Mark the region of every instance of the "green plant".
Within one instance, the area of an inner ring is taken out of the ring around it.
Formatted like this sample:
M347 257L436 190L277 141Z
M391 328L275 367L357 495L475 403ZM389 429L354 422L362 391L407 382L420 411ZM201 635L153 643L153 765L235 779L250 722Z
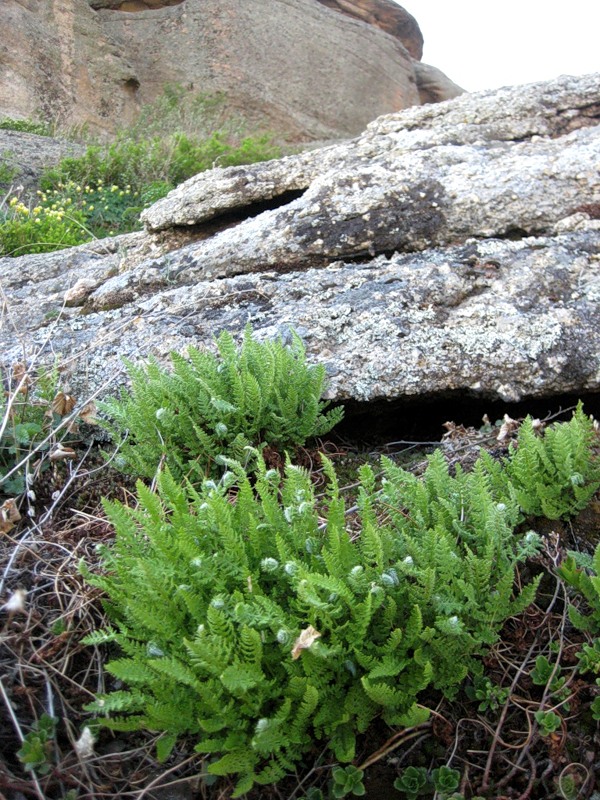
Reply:
M511 691L506 687L502 687L492 682L489 677L476 675L473 679L473 686L466 686L466 693L469 698L475 700L479 700L478 710L483 713L488 710L495 711L506 702Z
M484 461L480 457L470 474L458 467L453 477L443 456L438 450L429 460L428 468L421 479L405 471L386 458L382 458L383 482L380 498L398 535L398 578L407 582L409 589L409 606L419 605L424 627L422 651L426 658L436 663L434 685L451 695L470 669L478 670L472 656L495 641L501 618L505 619L511 603L515 564L535 552L541 542L536 533L529 532L520 539L515 538L514 529L519 517L519 508L515 500L505 496L499 501ZM512 607L523 608L532 601L540 575Z
M460 781L460 772L444 765L440 767L432 770L432 781L436 791L443 795L453 792L458 788Z
M579 553L569 552L567 557L560 566L557 571L560 577L569 585L576 589L585 600L590 610L587 614L582 613L571 603L568 608L569 617L573 625L582 630L594 634L600 634L600 545L599 543L592 558Z
M25 119L17 119L6 117L0 120L0 129L5 130L9 130L28 133L31 133L43 136L52 136L52 129L47 123L34 121Z
M534 716L539 726L541 736L546 737L555 732L560 726L562 722L562 718L557 714L551 711L546 711L541 709L536 711Z
M173 372L169 373L152 360L147 366L127 365L132 384L131 392L122 392L120 398L108 400L101 405L109 417L106 427L117 440L126 434L120 453L123 469L152 479L160 465L166 464L176 476L187 475L197 480L222 470L219 466L221 455L246 461L249 456L248 446L260 447L266 445L283 448L301 445L309 438L327 433L343 416L343 408L325 411L327 404L321 400L326 371L322 365L309 366L306 362L304 347L299 337L293 332L291 345L286 347L281 339L262 343L254 339L249 325L238 349L231 334L223 331L217 340L218 356L190 347L188 352L189 360L172 352Z
M600 485L600 461L594 451L592 444L596 438L592 420L584 413L580 402L570 421L551 425L540 434L528 416L519 428L517 444L512 446L508 457L500 465L488 455L484 455L486 466L495 480L498 493L513 491L524 514L530 516L543 516L551 520L572 515L586 506Z
M0 154L0 158L3 160L0 164L0 184L10 184L19 173L19 168L9 163L13 155L11 151L5 151Z
M161 754L164 758L179 736L188 733L197 738L197 751L221 756L207 768L211 774L239 776L234 796L283 777L318 739L325 741L339 762L353 760L356 736L380 713L388 724L413 726L427 719L427 711L417 705L419 693L433 682L451 696L478 654L494 641L504 620L533 600L535 584L512 598L515 564L537 548L537 541L516 538L510 526L519 509L495 502L483 470L451 477L442 456L433 456L422 482L387 463L383 498L376 490L373 472L367 465L361 469L360 536L350 536L333 467L323 461L329 484L322 507L318 505L308 473L288 463L283 484L278 470L268 470L259 456L253 480L233 461L218 483L210 479L197 489L180 486L167 470L160 475L158 496L138 482L139 508L105 502L105 510L116 530L115 548L104 550L104 574L87 576L90 582L106 591L111 627L88 638L88 643L116 642L124 655L108 663L106 670L127 687L99 697L88 709L108 716L105 723L113 729L163 731Z
M334 798L341 798L351 794L357 796L365 796L366 790L362 780L364 774L363 771L351 765L344 767L335 767L332 772L333 783L332 792Z
M223 114L224 100L223 96L191 95L180 87L167 87L163 96L150 106L143 107L137 122L127 129L118 132L114 141L107 145L90 144L83 156L64 158L58 166L47 170L41 178L41 189L48 192L57 188L59 183L96 186L127 185L142 198L149 192L155 201L179 183L206 169L252 163L280 156L282 152L268 133L245 132L240 121Z
M83 243L91 237L85 226L85 216L80 209L65 207L56 203L45 203L31 208L13 196L0 223L0 255L16 256L34 253L44 253Z
M572 624L579 629L587 632L595 637L591 643L584 643L578 655L580 672L591 672L600 675L600 617L600 544L596 547L593 558L581 553L570 552L557 571L560 577L569 585L576 589L585 600L589 608L589 613L584 613L569 602L568 611ZM594 720L600 720L600 695L593 700L591 707ZM600 676L595 681L600 687Z
M33 771L40 775L46 775L52 768L51 752L58 719L45 713L34 724L31 731L25 736L22 745L17 754L26 771Z
M415 800L426 789L428 782L427 770L423 767L419 767L409 766L403 770L402 774L394 782L394 788L403 793L407 796L407 800Z
M394 788L406 795L408 800L416 800L419 796L430 792L432 788L441 798L458 798L463 796L453 794L460 784L460 772L444 765L433 769L430 776L424 767L418 767L410 766L403 770L402 774L394 783Z

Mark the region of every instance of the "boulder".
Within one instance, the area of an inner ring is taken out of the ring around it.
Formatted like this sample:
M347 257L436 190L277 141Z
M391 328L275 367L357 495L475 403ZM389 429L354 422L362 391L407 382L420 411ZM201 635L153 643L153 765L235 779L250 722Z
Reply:
M212 337L224 328L237 333L250 321L259 337L285 335L292 326L302 335L310 358L326 362L332 399L366 401L456 394L508 402L560 393L600 392L600 83L597 74L468 95L441 104L411 109L376 120L354 141L256 165L214 170L194 177L144 213L147 231L58 253L1 260L6 312L0 342L6 362L21 359L23 350L58 353L75 386L97 388L120 370L120 357L139 358L152 354L166 361L170 349L212 345Z
M423 36L415 18L404 9L392 0L317 0L322 4L334 10L377 27L394 37L400 40L415 61L421 60L423 49Z
M0 5L0 30L11 33L0 38L0 110L8 116L51 119L66 127L86 125L90 131L105 135L136 120L142 106L158 100L168 86L181 86L192 94L223 95L223 115L243 118L249 128L264 128L289 141L328 140L357 135L378 115L421 103L418 81L424 77L415 67L423 39L414 18L390 0L340 0L333 3L314 0L89 0L1 0ZM447 79L438 80L437 97L445 97Z
M58 164L63 158L82 155L86 148L76 143L56 138L9 130L0 130L0 165L7 167L12 176L10 181L0 183L0 187L6 190L11 187L16 192L20 186L28 195L37 187L40 176L44 169Z

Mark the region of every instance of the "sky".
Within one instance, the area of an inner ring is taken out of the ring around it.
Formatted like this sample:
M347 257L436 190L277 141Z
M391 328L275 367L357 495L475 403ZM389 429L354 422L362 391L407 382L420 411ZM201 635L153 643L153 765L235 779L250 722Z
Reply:
M425 40L423 61L439 68L464 89L471 91L550 79L562 74L582 74L600 71L600 0L572 0L554 3L546 0L439 0L402 0L398 3L416 18Z

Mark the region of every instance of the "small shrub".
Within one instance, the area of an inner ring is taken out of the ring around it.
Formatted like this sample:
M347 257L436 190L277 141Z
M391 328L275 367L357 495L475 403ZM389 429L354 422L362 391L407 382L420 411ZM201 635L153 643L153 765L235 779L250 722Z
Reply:
M302 341L293 332L291 346L285 346L281 340L261 343L255 340L248 325L240 349L228 332L222 332L217 341L218 356L191 347L188 352L189 360L176 353L172 353L173 372L168 372L153 361L144 366L127 365L132 384L131 392L122 392L121 398L105 401L100 407L110 416L105 425L116 440L125 437L119 456L124 470L149 478L154 477L160 464L168 465L174 475L197 479L221 471L218 461L221 456L244 460L248 458L247 447L268 445L279 448L301 446L308 438L323 435L339 422L343 414L341 407L325 412L327 404L321 400L326 371L322 365L308 366Z
M318 739L326 742L339 762L355 758L355 738L380 713L389 725L416 725L428 717L417 703L418 695L432 683L451 696L478 655L494 642L505 619L531 603L536 585L527 586L515 600L512 596L515 564L536 550L537 542L513 536L511 524L519 510L496 502L482 469L452 478L438 456L432 458L423 482L387 464L383 499L376 493L372 470L363 466L360 497L361 535L350 536L333 468L324 460L330 483L323 509L318 506L308 473L288 463L284 482L277 470L267 470L260 457L252 483L241 467L232 463L219 482L207 480L199 490L181 487L166 470L159 478L159 495L138 483L139 508L106 502L105 509L117 532L115 547L104 551L104 575L87 576L91 583L107 591L111 627L88 638L88 643L116 642L124 654L107 664L107 671L128 687L99 697L88 709L109 716L105 723L113 729L163 731L161 753L165 756L181 734L195 735L198 751L220 757L207 768L211 774L237 776L236 797L254 785L278 781ZM420 513L425 494L432 498L428 519ZM399 509L385 524L389 508ZM339 792L349 789L345 774ZM435 486L444 491L432 497Z
M224 100L223 96L192 95L180 87L167 87L162 97L151 105L143 108L138 119L130 128L119 131L114 141L107 145L90 144L83 156L64 158L57 167L46 170L41 179L41 189L47 193L54 191L61 184L71 183L82 186L127 186L142 199L141 208L163 196L178 184L201 171L217 166L223 167L251 163L281 156L281 149L269 134L244 131L243 123L223 113Z

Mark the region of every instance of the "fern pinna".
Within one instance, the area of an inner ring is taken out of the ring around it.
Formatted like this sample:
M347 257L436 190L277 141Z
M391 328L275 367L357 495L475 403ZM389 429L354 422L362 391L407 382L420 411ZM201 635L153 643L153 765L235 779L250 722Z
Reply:
M319 506L308 473L288 462L284 481L258 457L258 471L252 482L234 462L218 482L208 480L199 488L181 486L166 470L160 479L158 495L139 483L137 509L106 501L105 509L117 532L115 546L106 550L103 574L86 574L91 583L106 590L111 627L90 637L89 642L114 641L123 652L106 669L127 687L100 697L88 708L98 714L108 714L106 724L113 728L161 730L160 754L166 756L179 735L194 735L198 752L220 757L208 767L213 774L237 776L235 796L283 777L318 740L326 742L339 761L351 761L355 752L355 738L379 714L392 725L412 725L428 717L418 702L420 693L432 683L451 695L476 657L494 639L504 619L531 601L534 586L512 598L514 566L537 546L510 534L517 511L515 503L497 501L484 468L452 477L440 455L432 458L423 483L386 461L383 491L378 491L371 468L362 467L360 500L361 534L352 538L346 528L345 511L332 465L324 460L329 490Z

